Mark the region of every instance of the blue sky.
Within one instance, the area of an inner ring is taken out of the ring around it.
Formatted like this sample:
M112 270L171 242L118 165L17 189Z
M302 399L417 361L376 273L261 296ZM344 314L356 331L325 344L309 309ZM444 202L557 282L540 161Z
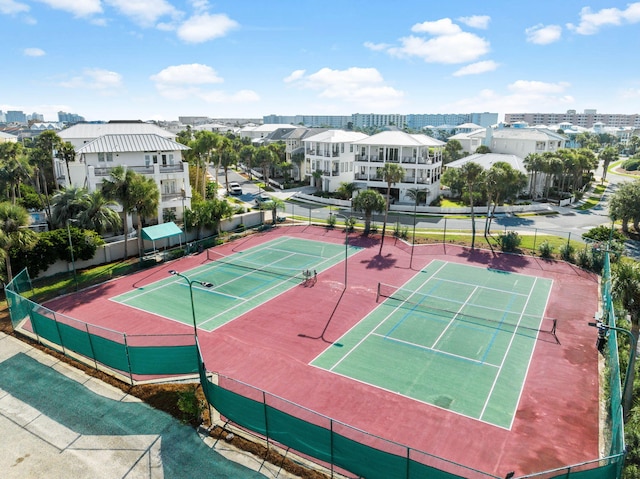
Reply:
M0 109L44 113L46 120L56 120L59 110L80 114L88 120L130 119L177 120L178 116L194 115L218 118L257 117L269 114L348 115L354 113L436 113L499 112L560 112L593 108L602 113L640 113L640 2L583 0L577 1L452 1L403 0L398 2L370 0L175 1L161 0L0 0L0 29L3 39Z

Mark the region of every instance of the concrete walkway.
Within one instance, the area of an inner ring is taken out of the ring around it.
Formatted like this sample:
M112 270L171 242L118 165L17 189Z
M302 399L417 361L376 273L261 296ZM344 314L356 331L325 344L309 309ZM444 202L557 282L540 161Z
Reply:
M214 478L245 479L272 477L288 478L292 476L252 455L235 449L225 442L202 436L164 412L156 410L137 399L72 367L13 337L0 333L0 476L4 479L44 478L53 479L111 479Z

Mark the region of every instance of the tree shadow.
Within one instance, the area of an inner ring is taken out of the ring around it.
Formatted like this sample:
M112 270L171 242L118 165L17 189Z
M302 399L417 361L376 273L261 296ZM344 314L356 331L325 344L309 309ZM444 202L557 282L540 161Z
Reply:
M394 259L390 253L385 256L377 254L369 260L361 261L367 264L367 269L375 269L380 270L389 269L395 267L397 260L395 257Z

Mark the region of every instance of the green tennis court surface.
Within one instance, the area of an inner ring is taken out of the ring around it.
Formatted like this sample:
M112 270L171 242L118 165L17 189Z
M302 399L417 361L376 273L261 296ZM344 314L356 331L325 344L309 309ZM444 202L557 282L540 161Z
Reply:
M497 426L510 429L517 406L537 339L555 341L555 321L543 318L552 284L552 280L440 261L434 261L400 288L379 284L380 305L315 360L312 365Z
M211 260L204 265L187 271L179 271L192 282L193 302L195 308L196 322L199 328L209 331L219 327L293 287L299 286L306 281L314 282L314 270L318 274L344 260L346 255L355 254L361 248L287 237L277 239L229 256L222 256L213 249L207 251L207 258ZM184 278L169 275L165 279L112 298L111 300L187 324L193 324L189 285ZM210 288L203 287L199 282L214 283ZM304 275L308 270L309 276Z

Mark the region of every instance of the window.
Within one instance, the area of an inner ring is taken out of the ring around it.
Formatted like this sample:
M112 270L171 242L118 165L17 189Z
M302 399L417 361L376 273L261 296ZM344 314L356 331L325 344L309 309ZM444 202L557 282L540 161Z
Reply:
M151 156L147 154L144 155L145 162L145 166L148 167L150 166L151 160Z

